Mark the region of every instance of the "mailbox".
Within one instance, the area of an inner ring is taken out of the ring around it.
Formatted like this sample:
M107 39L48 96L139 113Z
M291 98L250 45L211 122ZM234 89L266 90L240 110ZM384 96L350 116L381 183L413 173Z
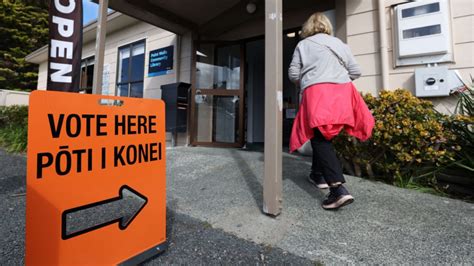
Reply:
M162 94L162 99L166 105L165 109L166 111L166 131L176 133L187 132L187 126L188 97L191 84L185 83L179 82L181 83L174 83L161 86Z

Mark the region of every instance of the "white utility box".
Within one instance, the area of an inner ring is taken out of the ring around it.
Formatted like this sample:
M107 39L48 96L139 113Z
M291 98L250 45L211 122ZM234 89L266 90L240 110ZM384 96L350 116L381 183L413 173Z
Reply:
M422 68L415 69L416 97L430 97L445 96L449 96L450 90L448 83L449 75L449 71L447 67L428 67Z
M447 0L423 0L399 5L395 7L394 13L396 30L396 64L401 65L436 63L452 61L452 47L450 21L449 5Z

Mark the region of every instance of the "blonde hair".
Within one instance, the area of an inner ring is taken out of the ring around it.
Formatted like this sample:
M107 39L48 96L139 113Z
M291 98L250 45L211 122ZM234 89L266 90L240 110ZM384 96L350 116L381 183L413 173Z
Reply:
M327 17L322 13L321 12L317 12L313 14L312 14L303 25L302 27L302 31L300 35L301 38L306 38L310 36L314 35L318 33L325 33L331 36L333 31L331 23Z

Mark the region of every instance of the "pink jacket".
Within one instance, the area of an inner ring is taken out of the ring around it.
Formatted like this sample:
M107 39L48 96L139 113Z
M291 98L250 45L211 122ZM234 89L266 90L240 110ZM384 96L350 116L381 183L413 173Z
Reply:
M304 91L300 108L294 122L290 139L290 152L295 151L314 136L313 128L318 128L324 137L329 140L338 135L340 131L344 128L347 133L363 141L371 137L375 122L373 117L360 94L356 89L352 82L339 84L333 83L322 83L313 85L309 87Z

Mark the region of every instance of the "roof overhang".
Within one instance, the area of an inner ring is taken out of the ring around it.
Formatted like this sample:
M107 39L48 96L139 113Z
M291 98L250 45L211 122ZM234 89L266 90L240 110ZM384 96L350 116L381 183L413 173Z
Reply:
M256 36L264 34L264 0L171 0L109 0L109 8L119 12L109 13L107 20L107 34L123 28L132 24L142 21L177 34L184 34L191 31L202 39L227 40ZM283 2L283 29L299 27L311 13L318 11L324 11L334 8L336 0L292 0ZM30 54L25 58L29 62L38 64L47 60L47 45ZM97 22L96 21L84 26L82 42L86 43L95 39ZM249 2L256 4L256 11L251 14L247 12L246 7Z
M173 0L109 0L109 7L115 10L169 31L179 34L183 34L190 31L199 35L204 38L215 38L235 28L240 27L245 24L253 24L257 21L263 25L264 19L265 0ZM290 1L283 1L284 28L287 28L285 24L289 25L285 20L285 14L292 13L300 15L297 25L301 25L307 17L306 14L310 14L316 11L325 11L334 8L335 4L335 0L292 0ZM247 4L254 3L257 7L255 12L251 14L247 11ZM290 20L291 24L295 24Z
M154 4L147 0L138 1L126 0L109 0L109 8L118 11L131 17L133 17L139 20L178 34L183 34L189 31L193 31L197 29L198 25L192 22L192 21L160 7L160 6ZM171 1L165 1L170 3L180 2L175 0ZM93 2L98 2L97 0Z
M139 20L133 18L114 11L108 14L107 21L107 34L109 34L134 24L139 23ZM25 59L28 62L32 63L39 64L47 60L48 45L45 45L26 56ZM96 20L86 24L83 28L83 43L87 43L93 41L96 37L97 22Z

